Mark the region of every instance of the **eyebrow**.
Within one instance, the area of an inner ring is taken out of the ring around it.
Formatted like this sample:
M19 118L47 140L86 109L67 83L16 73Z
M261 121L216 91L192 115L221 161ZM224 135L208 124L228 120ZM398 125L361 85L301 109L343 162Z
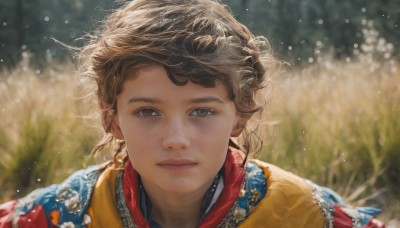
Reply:
M135 97L130 99L129 99L127 103L128 104L141 102L148 103L159 103L161 102L157 99L150 98L140 97Z
M213 96L211 96L207 97L197 98L190 100L190 103L205 103L212 102L221 103L225 103L224 101L218 98Z
M225 103L224 101L216 97L212 96L207 96L209 97L205 97L195 98L190 100L189 103L196 103L194 104L203 103L213 102L218 103ZM144 102L145 103L150 103L157 104L155 103L160 103L162 102L158 99L142 97L135 97L128 100L127 104Z

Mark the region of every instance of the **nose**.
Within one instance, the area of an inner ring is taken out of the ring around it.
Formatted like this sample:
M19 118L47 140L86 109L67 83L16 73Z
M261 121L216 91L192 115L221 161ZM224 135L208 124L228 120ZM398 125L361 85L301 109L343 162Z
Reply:
M190 144L190 139L189 130L187 125L183 120L175 119L171 120L166 123L164 131L163 144L164 149L171 151L182 151L188 148Z

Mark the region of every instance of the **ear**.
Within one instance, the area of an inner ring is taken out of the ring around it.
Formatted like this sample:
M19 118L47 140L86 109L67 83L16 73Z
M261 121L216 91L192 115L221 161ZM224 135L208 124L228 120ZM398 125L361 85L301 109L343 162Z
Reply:
M103 101L99 101L99 108L101 111L101 116L103 124L104 129L107 133L111 133L115 139L123 140L124 138L122 132L120 128L118 115L115 111L110 109L106 107L106 105Z
M115 139L124 140L124 137L120 127L119 122L118 113L114 113L112 118L113 118L111 125L110 133L112 134Z
M238 137L242 132L246 126L248 121L252 115L250 114L241 114L243 115L238 115L237 118L235 125L232 130L231 135L231 137Z
M237 127L237 124L234 129L233 129L231 133L231 137L238 137L240 135L244 128L241 128Z

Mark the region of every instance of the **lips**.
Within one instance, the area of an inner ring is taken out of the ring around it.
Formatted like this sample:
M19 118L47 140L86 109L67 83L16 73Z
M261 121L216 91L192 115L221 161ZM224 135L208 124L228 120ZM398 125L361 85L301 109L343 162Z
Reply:
M198 163L188 159L168 159L156 164L159 166L165 169L172 170L182 170L189 169L197 165Z

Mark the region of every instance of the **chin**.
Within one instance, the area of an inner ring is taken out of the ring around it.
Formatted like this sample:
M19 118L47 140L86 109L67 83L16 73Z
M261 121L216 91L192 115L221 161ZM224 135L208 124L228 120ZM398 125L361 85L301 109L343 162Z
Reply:
M163 187L164 191L171 193L180 194L190 193L196 191L198 188L192 184L188 183L173 183L175 184L170 184L167 186L165 186Z

